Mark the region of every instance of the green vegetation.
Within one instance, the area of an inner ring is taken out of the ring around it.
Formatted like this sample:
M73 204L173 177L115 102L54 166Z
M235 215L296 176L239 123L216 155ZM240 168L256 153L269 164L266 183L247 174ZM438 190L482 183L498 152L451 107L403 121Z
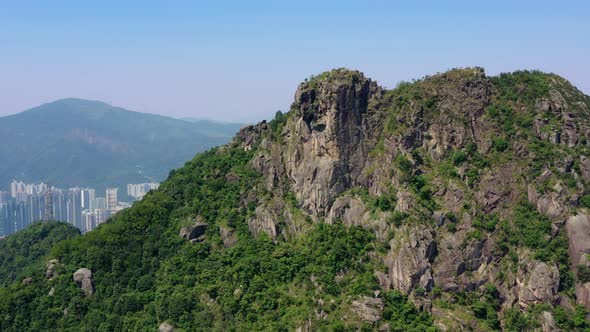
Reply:
M539 71L526 71L518 71L510 73L503 73L490 79L498 91L499 97L501 101L517 102L515 101L523 102L530 105L534 104L537 98L545 96L548 94L549 88L548 79L549 75Z
M305 105L286 114L278 112L265 131L253 133L252 149L246 152L237 144L204 152L169 174L169 178L141 201L83 237L65 230L30 236L33 240L22 253L12 247L0 256L8 263L0 271L0 331L62 330L67 331L154 330L164 320L183 331L290 331L311 324L316 331L371 331L388 326L391 331L436 331L434 318L414 305L434 304L437 322L454 331L457 323L478 331L524 331L538 329L545 311L552 313L560 330L588 331L587 311L581 305L572 310L556 305L560 298L575 303L575 282L590 282L590 268L583 264L572 270L568 252L568 238L563 226L528 201L528 188L536 189L539 199L554 198L565 209L559 218L576 211L575 200L581 196L580 207L590 208L583 156L590 155L589 147L550 143L563 121L559 116L539 113L540 98L553 98L548 92L563 82L540 72L518 72L489 79L478 68L456 70L401 85L395 90L370 95L361 128L371 128L367 144L360 142L351 156L345 153L352 147L331 145L349 142L359 126L347 127L343 117L313 123L314 134L327 129L335 135L313 147L323 159L303 165L284 153L302 147L300 138L282 134L288 120L305 121L326 115L319 108L344 96L351 105L359 105L366 100L351 100L353 83L364 79L360 73L340 69L324 73L301 85L309 97ZM540 261L559 268L559 295L540 304L521 297L513 278L529 283L531 268ZM94 272L96 292L88 298L72 280L72 273L83 266ZM191 243L178 235L180 228L197 220L207 221L204 241ZM412 301L396 290L380 289L379 283L390 282L382 272L412 281ZM299 179L290 175L298 166L306 166L305 183L313 181L314 198L301 196ZM57 277L49 281L45 276L45 261L58 257ZM363 321L359 314L380 306L378 322ZM329 207L335 198L361 198L366 209L352 202ZM522 307L503 302L518 293ZM422 285L428 276L434 276L433 289ZM567 101L577 96L569 90L561 93ZM272 151L263 150L262 139L272 143ZM0 246L15 242L16 236L0 241ZM423 276L413 274L426 265L429 269ZM361 226L345 226L340 218L356 223ZM576 121L586 121L587 114L577 114ZM394 210L398 203L406 212ZM331 93L330 83L339 85Z
M439 300L438 302L439 306L448 309L452 309L458 306L468 308L472 311L474 316L480 321L478 330L494 330L500 330L500 324L498 315L498 311L500 307L500 294L493 284L486 284L483 292L455 292L450 294L452 301Z
M584 195L580 200L580 204L581 206L586 208L590 208L590 195Z
M60 222L40 222L31 225L24 230L19 232L0 241L0 287L6 286L15 281L19 281L28 276L30 266L37 264L44 264L48 254L53 245L63 240L73 238L81 234L78 229L68 224Z
M579 282L583 283L590 282L590 269L588 266L584 265L578 265L577 268L577 275Z
M118 214L108 223L85 235L58 242L46 257L59 258L61 263L59 276L51 282L45 278L43 261L29 266L33 284L26 286L16 283L0 290L0 331L52 330L152 330L165 320L184 330L214 330L237 331L260 330L278 331L291 330L314 317L317 308L325 312L328 319L316 321L313 326L319 330L355 329L369 326L353 317L343 322L340 318L347 303L364 295L372 296L378 285L373 273L374 268L367 255L373 248L374 237L370 232L357 227L347 228L341 224L316 224L303 236L287 241L274 242L263 233L255 240L250 234L246 221L254 210L255 204L241 205L241 193L256 186L260 176L247 165L254 153L233 147L201 153L182 168L173 171L157 192L152 192L131 208ZM384 318L399 330L416 331L432 330L431 317L418 311L403 295L392 292L383 294ZM197 214L208 222L207 240L201 243L191 243L178 236L178 229ZM94 270L96 293L87 298L72 281L72 273L82 266ZM232 227L237 232L238 242L233 248L224 249L219 236L219 226ZM375 201L378 209L391 210L392 196L385 195ZM225 181L228 173L234 174L238 181ZM55 288L55 295L47 296L51 288Z

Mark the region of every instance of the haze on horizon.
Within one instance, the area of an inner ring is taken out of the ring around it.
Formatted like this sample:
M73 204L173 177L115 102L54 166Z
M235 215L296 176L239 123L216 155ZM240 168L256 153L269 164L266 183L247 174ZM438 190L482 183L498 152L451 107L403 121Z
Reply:
M310 75L338 67L358 69L385 87L394 87L399 81L409 80L455 67L482 66L489 75L520 69L537 69L558 74L569 80L586 94L590 94L590 67L588 62L590 27L588 16L590 5L584 1L496 1L487 5L466 1L416 1L411 3L387 1L248 1L200 1L196 4L190 1L102 1L91 4L79 1L39 1L0 2L0 117L59 99L72 97L98 100L136 111L179 117L207 118L224 121L252 121L271 118L276 110L288 110L298 83Z

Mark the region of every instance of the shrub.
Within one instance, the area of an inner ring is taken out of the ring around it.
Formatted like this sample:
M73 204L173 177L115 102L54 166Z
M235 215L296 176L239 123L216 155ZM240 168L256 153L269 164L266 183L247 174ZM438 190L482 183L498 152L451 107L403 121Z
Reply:
M395 163L400 171L406 174L410 172L412 168L412 164L411 163L404 155L400 154L398 154L395 159Z
M579 282L583 283L590 282L590 269L588 266L584 265L578 265L577 268L577 275Z
M390 215L389 219L388 217L388 222L392 223L396 226L398 227L402 225L403 221L405 221L409 216L409 214L405 212L395 211Z
M496 151L501 152L505 151L508 147L508 143L504 138L498 137L493 140L493 146Z
M459 151L455 151L452 156L452 160L454 165L457 166L461 164L466 161L467 157L467 155L464 151L458 150Z
M580 202L581 206L586 208L590 208L590 195L585 195L581 198Z

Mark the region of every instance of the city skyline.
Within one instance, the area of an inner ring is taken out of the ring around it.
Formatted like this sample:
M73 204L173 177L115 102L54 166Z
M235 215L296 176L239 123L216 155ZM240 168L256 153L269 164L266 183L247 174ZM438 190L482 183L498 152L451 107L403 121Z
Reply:
M54 186L49 186L45 183L26 183L21 181L13 180L10 184L10 191L0 191L0 236L5 236L24 229L30 224L37 221L61 221L70 223L79 229L83 233L90 231L116 213L132 205L119 200L118 188L107 188L103 196L98 196L95 188L83 187L73 187L65 189L61 189ZM128 188L134 188L133 195L128 196L140 200L149 190L157 189L158 183L143 183L141 184L128 184ZM138 191L139 187L148 190Z

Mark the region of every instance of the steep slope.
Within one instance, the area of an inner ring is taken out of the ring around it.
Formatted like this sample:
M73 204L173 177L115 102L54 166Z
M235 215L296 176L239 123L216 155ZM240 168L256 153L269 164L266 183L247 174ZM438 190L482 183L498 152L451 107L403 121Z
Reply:
M61 187L87 185L103 189L108 186L150 181L159 181L164 179L170 169L178 167L197 152L203 151L216 145L227 143L235 133L221 127L219 133L211 133L213 127L204 132L202 123L193 123L161 116L128 111L101 102L76 99L65 99L51 103L14 115L0 118L0 153L3 161L0 165L0 184L6 185L14 178L32 182L48 180L51 184Z
M339 68L300 84L290 112L241 130L230 144L199 155L169 176L159 189L90 234L57 243L48 257L59 260L59 276L47 279L44 263L30 266L31 284L16 283L0 291L1 330L53 329L152 330L173 326L186 330L390 330L395 331L458 330L588 330L590 229L589 160L590 99L557 75L523 71L488 78L481 68L456 69L386 90L358 72ZM82 267L86 280L81 290L71 276Z

